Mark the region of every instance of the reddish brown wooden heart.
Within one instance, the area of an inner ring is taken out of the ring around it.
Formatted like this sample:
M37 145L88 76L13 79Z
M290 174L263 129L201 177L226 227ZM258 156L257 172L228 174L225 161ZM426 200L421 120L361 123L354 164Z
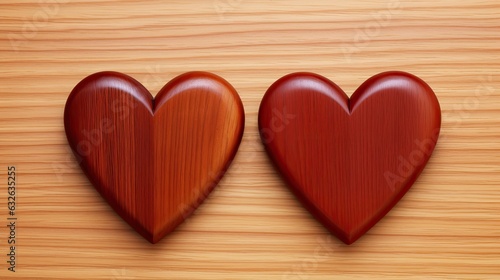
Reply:
M296 73L283 77L271 86L263 98L259 113L259 125L262 139L268 153L294 193L317 219L343 242L351 244L364 234L390 210L410 188L423 169L435 147L439 133L441 117L438 100L429 86L417 77L401 72L388 72L374 76L363 84L349 99L341 89L326 78L310 73Z
M155 98L137 81L123 74L112 72L102 72L87 77L75 87L68 99L65 110L65 127L68 140L83 170L95 187L119 215L147 240L155 244L188 217L209 194L227 169L239 146L244 128L244 112L240 98L232 86L220 77L205 72L194 72L181 75L167 84Z

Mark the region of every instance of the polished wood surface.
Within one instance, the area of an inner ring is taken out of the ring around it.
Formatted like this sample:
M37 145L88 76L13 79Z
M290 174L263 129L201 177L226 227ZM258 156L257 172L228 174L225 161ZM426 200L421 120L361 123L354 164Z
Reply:
M296 195L315 217L346 244L351 244L363 235L389 211L409 189L425 167L437 143L441 122L441 113L438 101L432 89L422 80L410 74L402 72L386 72L372 77L360 86L350 98L334 83L322 76L312 73L296 73L285 76L272 85L264 96L259 112L259 130L266 150Z
M67 138L75 154L75 158L98 191L120 216L145 238L152 243L156 243L191 215L210 193L224 174L234 157L242 138L244 127L244 115L243 106L235 89L223 79L210 73L194 72L181 75L166 85L155 98L138 82L129 76L114 72L102 72L91 75L80 82L71 93L66 104L64 119Z
M157 1L107 0L55 1L13 0L0 3L0 165L0 184L4 186L0 192L0 234L5 238L7 166L17 165L19 268L15 275L0 265L0 279L98 279L102 280L183 279L295 280L356 279L497 279L500 272L500 46L500 4L497 0L437 1L420 0L412 1L363 0L342 2L327 0ZM442 123L439 141L426 167L409 191L392 210L358 241L348 246L333 236L307 211L290 191L265 152L257 129L258 109L266 90L282 76L295 72L316 72L334 81L350 95L370 76L390 70L406 71L422 78L434 91L441 105ZM150 244L121 219L93 187L77 163L66 139L63 120L65 103L74 86L89 74L108 70L122 72L138 80L154 95L171 79L188 71L208 71L224 78L238 91L245 109L245 132L234 161L215 189L191 217L158 243ZM0 255L8 254L4 238L0 243ZM39 22L32 23L34 14L39 16Z

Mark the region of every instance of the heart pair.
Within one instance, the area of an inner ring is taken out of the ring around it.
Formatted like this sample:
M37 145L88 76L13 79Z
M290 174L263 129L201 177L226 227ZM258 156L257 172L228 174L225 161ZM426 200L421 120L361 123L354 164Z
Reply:
M323 77L309 73L297 73L283 77L269 88L262 101L259 112L259 129L267 152L299 200L329 230L348 245L354 242L383 217L409 189L425 166L436 144L440 126L440 110L438 101L430 87L417 77L401 72L388 72L374 76L363 84L350 98L335 84ZM242 138L245 119L243 106L235 89L221 77L205 72L191 72L177 77L164 86L155 98L138 82L132 78L116 72L101 72L85 78L74 88L67 101L64 115L67 138L84 172L99 192L119 215L152 244L157 242L181 223L202 203L225 173L236 153Z

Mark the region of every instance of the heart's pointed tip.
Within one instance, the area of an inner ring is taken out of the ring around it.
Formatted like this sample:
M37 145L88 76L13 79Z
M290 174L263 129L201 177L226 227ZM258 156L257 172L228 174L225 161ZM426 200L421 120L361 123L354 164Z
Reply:
M154 244L158 243L166 234L161 235L157 233L156 234L153 230L141 228L140 229L134 228L143 238L149 242L149 243Z
M152 239L148 239L148 240L151 244L155 244L159 242L160 240L161 239L153 238Z
M352 245L357 239L358 238L353 239L355 238L349 238L345 239L341 239L341 241L342 241L347 245Z
M357 241L361 236L362 235L357 235L349 233L338 233L334 235L341 241L347 245L351 245Z
M146 235L148 236L144 236L145 239L152 244L155 244L159 242L163 237L164 236L153 235L151 234Z

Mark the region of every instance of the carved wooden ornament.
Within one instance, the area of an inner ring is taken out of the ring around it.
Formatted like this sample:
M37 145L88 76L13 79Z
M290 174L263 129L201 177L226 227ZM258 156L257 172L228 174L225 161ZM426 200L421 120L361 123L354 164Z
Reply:
M295 73L281 78L269 88L262 101L259 113L259 126L262 140L269 155L293 192L308 210L329 230L346 244L352 244L379 221L402 197L410 188L424 168L434 150L440 130L441 116L439 103L431 88L422 80L410 74L401 72L387 72L372 77L359 87L350 99L336 84L321 76L310 73Z
M67 100L64 117L67 138L84 172L102 196L122 218L151 243L156 243L180 224L198 207L214 188L229 166L239 146L244 128L244 110L237 92L228 82L213 74L202 72L193 72L181 75L164 86L155 98L137 81L126 75L114 72L101 72L87 77L76 86Z

